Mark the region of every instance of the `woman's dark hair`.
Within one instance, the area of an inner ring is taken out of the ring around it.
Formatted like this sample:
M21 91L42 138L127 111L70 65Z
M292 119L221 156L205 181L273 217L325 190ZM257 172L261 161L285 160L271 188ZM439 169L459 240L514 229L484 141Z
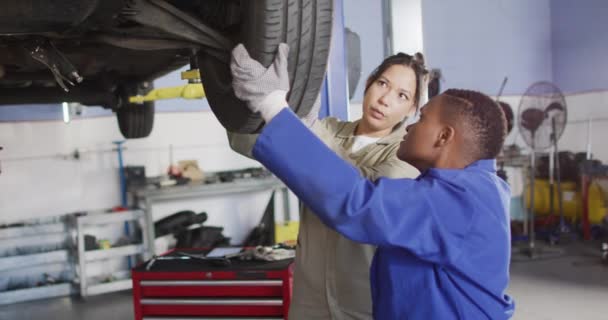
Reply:
M409 67L414 71L416 78L416 90L414 96L414 104L418 110L418 104L420 100L421 90L421 84L425 83L423 80L425 75L429 72L425 69L423 53L417 53L413 56L401 52L387 57L369 76L367 80L364 92L366 92L373 83L389 68L394 65L401 65Z

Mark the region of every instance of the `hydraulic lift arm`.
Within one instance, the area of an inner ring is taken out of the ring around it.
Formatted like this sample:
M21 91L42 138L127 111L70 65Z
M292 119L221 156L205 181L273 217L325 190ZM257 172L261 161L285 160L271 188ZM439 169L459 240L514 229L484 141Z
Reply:
M169 87L153 89L145 95L129 96L129 103L136 103L140 104L144 102L166 99L174 99L178 98L191 99L201 99L205 97L205 93L202 85L200 81L200 73L198 69L193 69L181 73L181 80L188 80L188 84L180 86Z

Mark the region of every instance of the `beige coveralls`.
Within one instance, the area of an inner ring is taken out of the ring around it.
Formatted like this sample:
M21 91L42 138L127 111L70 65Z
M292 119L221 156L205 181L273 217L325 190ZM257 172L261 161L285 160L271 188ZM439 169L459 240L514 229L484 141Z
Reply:
M300 222L295 262L293 295L289 315L289 320L348 319L371 319L372 315L369 270L375 247L356 243L345 238L324 225L310 209L303 207L300 211ZM398 127L389 135L351 154L350 150L355 139L354 133L358 122L346 122L333 118L326 118L315 122L311 129L328 146L359 169L363 175L373 180L382 177L398 178L403 177L415 178L419 173L415 168L397 158L396 153L405 131L403 126ZM251 157L251 150L257 135L229 134L230 146L239 153Z

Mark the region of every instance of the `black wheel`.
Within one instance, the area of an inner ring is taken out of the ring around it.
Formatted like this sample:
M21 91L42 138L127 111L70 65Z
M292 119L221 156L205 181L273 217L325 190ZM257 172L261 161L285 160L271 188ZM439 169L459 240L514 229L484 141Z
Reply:
M243 1L242 20L239 33L231 37L236 43L243 42L251 56L267 67L272 63L279 43L286 42L290 45L289 62L289 70L291 90L288 99L290 107L299 115L305 115L310 111L321 88L325 73L331 37L332 19L332 0L257 0L253 1ZM242 133L254 133L262 127L263 121L259 115L251 113L244 103L235 97L231 85L231 78L228 64L202 52L198 59L203 84L210 106L222 125L230 131Z
M117 110L116 115L118 122L119 128L123 136L128 139L141 138L147 137L152 131L154 120L154 102L145 102L142 104L129 104Z
M128 97L133 95L140 94L144 95L152 89L152 86L148 83L144 83L134 86L124 86L120 88L117 94L119 98L117 100L118 105L115 109L117 119L119 128L123 136L128 139L145 138L151 133L154 123L155 105L153 101L145 102L142 104L127 103L124 105L120 105L121 101L128 101Z

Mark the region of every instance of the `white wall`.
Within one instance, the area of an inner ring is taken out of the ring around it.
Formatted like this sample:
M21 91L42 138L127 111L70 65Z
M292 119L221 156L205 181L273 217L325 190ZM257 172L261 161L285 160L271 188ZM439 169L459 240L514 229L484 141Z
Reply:
M558 142L559 151L585 152L587 147L588 135L588 119L593 118L590 132L591 142L591 151L594 158L608 165L608 149L603 141L604 137L608 136L608 91L595 91L575 94L565 95L568 112L568 121L566 127L562 136ZM512 194L515 196L520 195L523 190L523 186L526 182L520 170L508 170L509 181L512 188ZM505 141L505 145L515 144L519 146L524 154L530 154L529 149L521 137L516 123L514 128ZM508 96L501 97L501 101L509 103L512 107L517 121L520 100L521 96ZM549 149L543 152L549 152Z
M421 0L391 0L392 38L393 53L402 52L412 54L419 52L423 53L423 37L422 14L422 7Z
M592 118L591 133L591 150L594 158L600 160L605 163L608 163L608 149L603 141L604 137L608 136L608 91L594 91L588 92L565 95L566 103L568 110L568 121L566 127L562 136L558 142L558 148L563 151L582 152L586 151L588 135L588 119ZM519 135L516 124L511 134L507 138L505 144L516 144L527 150L527 146ZM510 96L508 97L502 97L501 100L511 104L514 110L516 119L520 101L520 96Z
M575 152L585 152L588 140L588 119L592 119L590 135L591 139L591 151L593 158L601 160L603 163L608 164L608 148L604 140L608 135L608 91L595 91L585 93L571 94L566 96L566 102L568 109L568 123L562 137L559 141L559 148L563 150L569 150Z
M76 119L68 124L58 121L0 123L0 144L5 148L0 153L2 172L0 176L0 224L31 218L58 215L79 211L110 208L120 204L117 154L111 141L122 139L114 117ZM147 139L129 140L125 143L124 160L126 165L145 165L148 177L163 174L169 164L169 144L174 145L174 160L196 159L203 171L218 171L260 166L257 162L236 154L229 148L224 130L210 111L191 112L157 113L153 132ZM223 225L226 229L225 234L239 240L258 222L269 198L268 191L255 194L228 196L205 200L159 204L153 208L153 214L157 219L180 210L189 209L209 212L209 225ZM83 151L81 159L76 161L67 156L76 149Z

